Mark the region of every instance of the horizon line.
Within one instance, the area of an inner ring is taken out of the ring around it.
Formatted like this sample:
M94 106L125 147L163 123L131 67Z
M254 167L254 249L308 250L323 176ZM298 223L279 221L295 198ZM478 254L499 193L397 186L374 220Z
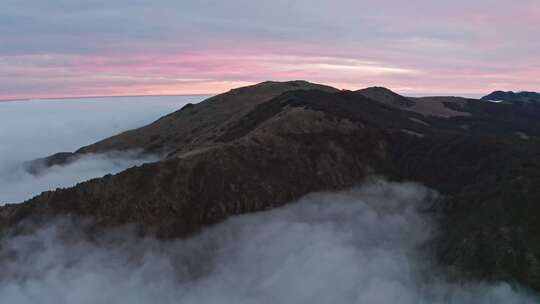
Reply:
M81 99L104 98L118 98L141 97L172 97L179 96L177 97L186 96L212 96L218 93L210 93L206 94L148 94L116 95L91 95L73 96L51 97L38 97L16 98L8 98L4 99L0 97L0 102L26 101L37 100L56 100L77 99Z
M213 96L221 93L213 93L197 94L142 94L120 95L92 95L72 96L50 97L38 97L16 98L5 98L7 99L0 98L0 102L34 101L41 100L63 100L72 99L113 98L145 97L169 97L196 96ZM458 97L478 99L482 98L482 94L463 93L459 95L450 94L446 93L430 93L405 95L400 93L397 93L405 97L410 97L414 98L421 97ZM471 96L476 95L475 98ZM341 90L347 90L346 88Z

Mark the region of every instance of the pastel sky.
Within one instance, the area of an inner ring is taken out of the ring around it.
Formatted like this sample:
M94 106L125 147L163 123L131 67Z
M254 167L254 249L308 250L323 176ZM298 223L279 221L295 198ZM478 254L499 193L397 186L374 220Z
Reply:
M161 94L205 94L221 92L231 88L267 80L303 79L349 89L354 89L376 85L389 87L403 94L416 95L442 94L479 96L494 90L540 90L540 0L408 0L272 0L268 1L248 0L1 0L0 5L0 99L43 97Z

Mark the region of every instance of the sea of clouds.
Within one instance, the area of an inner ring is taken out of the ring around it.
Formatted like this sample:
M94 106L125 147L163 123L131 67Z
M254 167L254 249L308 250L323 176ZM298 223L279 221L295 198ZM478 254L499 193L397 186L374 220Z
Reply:
M125 169L145 162L154 161L155 157L140 159L133 159L130 154L96 155L89 155L67 166L61 167L54 167L38 176L31 175L23 168L25 162L60 152L71 152L81 147L129 129L145 125L168 113L180 109L184 104L200 102L205 96L161 96L159 97L137 97L46 100L0 102L0 203L19 202L26 200L44 191L73 185L79 182L110 173L116 173Z
M436 194L420 185L409 183L391 183L375 179L354 189L335 193L316 193L308 195L298 202L279 209L231 218L190 239L163 242L150 238L139 239L128 227L117 229L90 241L82 232L84 224L63 217L27 234L4 238L0 244L0 303L18 304L173 303L311 303L347 303L392 304L445 303L468 304L536 303L531 294L508 284L462 283L449 280L443 270L436 268L424 246L437 232L428 215L421 211ZM135 160L127 156L91 155L65 167L54 167L37 177L27 173L21 165L26 161L61 151L70 151L121 131L143 125L190 102L198 102L200 97L154 97L150 98L7 102L0 105L0 201L16 202L29 198L42 191L70 185L82 180L115 172L151 159Z
M310 194L297 203L275 210L232 218L190 239L162 242L150 238L136 239L127 228L112 232L96 241L90 241L77 233L77 226L65 219L42 228L36 233L6 240L0 251L0 303L21 304L162 303L266 303L325 304L329 303L408 304L431 303L483 304L536 303L532 297L505 284L461 284L447 280L420 248L435 234L431 221L419 210L432 193L422 186L406 183L398 184L375 180L351 191Z

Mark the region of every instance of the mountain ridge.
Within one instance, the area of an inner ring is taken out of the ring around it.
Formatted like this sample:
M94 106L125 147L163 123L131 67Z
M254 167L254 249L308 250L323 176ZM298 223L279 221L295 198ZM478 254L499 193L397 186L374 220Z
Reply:
M352 92L325 86L296 81L283 83L269 82L230 91L172 113L147 126L120 134L72 153L58 156L59 160L87 153L100 153L137 147L146 153L160 152L164 157L159 161L132 168L117 174L91 180L69 188L46 192L24 203L0 207L0 232L9 233L24 220L44 221L59 215L91 217L97 230L127 224L135 224L143 234L154 234L163 239L189 236L232 215L260 211L282 206L310 192L339 190L351 187L374 175L397 181L417 181L439 191L444 197L436 207L442 236L430 246L441 264L459 270L464 278L517 282L540 291L540 229L535 216L540 210L535 203L540 196L540 126L540 106L487 103L480 100L452 97L406 98L381 87Z
M212 139L208 136L219 136L219 129L236 119L252 107L280 94L288 91L316 89L329 92L339 92L339 90L333 87L298 80L283 82L267 81L254 85L231 90L225 93L214 96L198 104L188 104L179 110L164 116L149 125L136 129L127 131L81 148L73 152L62 152L26 163L27 171L37 175L41 169L56 165L64 165L78 159L81 155L130 150L142 150L142 154L151 153L164 155L178 152L188 146L187 150L201 146L212 144ZM454 98L450 100L440 100L429 97L417 98L410 98L404 97L386 88L380 87L370 87L356 92L368 98L376 100L395 107L427 115L446 117L468 115L468 113L452 109L446 106L443 102L462 102L462 98ZM210 117L210 121L204 121L210 116L209 112L219 112L222 107L230 104L234 105L219 117ZM245 90L249 90L249 96L241 96ZM184 116L179 120L181 124L177 125L175 121L179 116ZM166 133L165 128L170 128L174 132ZM134 132L138 136L131 136ZM167 136L176 138L171 140ZM209 124L213 130L208 129Z
M502 102L500 101L509 102L540 102L540 93L527 91L521 91L517 92L509 91L495 91L481 98L483 100L489 101L493 101Z

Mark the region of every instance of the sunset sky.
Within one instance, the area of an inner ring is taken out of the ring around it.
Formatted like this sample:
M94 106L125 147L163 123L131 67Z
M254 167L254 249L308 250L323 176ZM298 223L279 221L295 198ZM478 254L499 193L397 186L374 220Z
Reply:
M458 0L448 1L426 0L397 1L379 0L277 0L265 1L243 0L89 0L85 1L63 0L44 1L4 0L0 4L0 99L83 96L165 94L210 94L261 81L303 79L349 89L356 89L375 85L388 87L403 94L416 95L440 94L478 96L494 90L540 90L540 2L536 0L503 1L499 0Z

